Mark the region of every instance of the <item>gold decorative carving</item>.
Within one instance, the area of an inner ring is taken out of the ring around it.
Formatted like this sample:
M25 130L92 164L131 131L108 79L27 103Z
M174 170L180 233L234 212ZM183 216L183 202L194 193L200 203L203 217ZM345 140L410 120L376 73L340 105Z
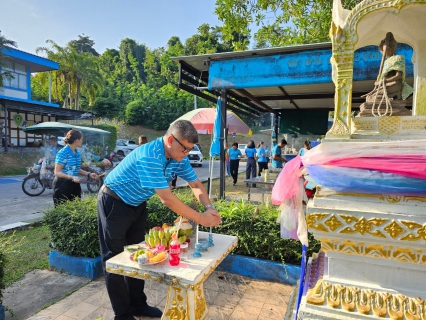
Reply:
M206 311L207 307L204 295L203 285L197 285L195 291L195 309L196 307L195 314L195 318L198 319L202 319L203 316Z
M391 260L406 263L420 264L423 265L426 261L426 255L424 251L420 249L414 249L397 247L389 245L368 244L368 243L343 240L323 238L318 238L321 242L321 247L324 252L332 252L351 255L359 255L365 257L377 259Z
M414 201L422 202L426 202L426 197L422 197L410 196L404 196L403 198L403 202Z
M405 231L397 222L393 220L390 224L389 224L383 229L394 239L398 237L398 236L405 232Z
M392 135L398 132L399 132L400 126L401 117L399 116L394 116L390 117L382 117L378 118L378 129L379 131L389 135Z
M402 238L401 239L401 240L414 241L422 240L426 241L426 225L422 225L415 222L407 221L401 221L401 223L405 225L409 230L414 230L416 231L416 235L412 233L409 234Z
M385 198L389 203L399 203L401 201L402 197L403 196L397 195L386 195Z
M130 277L137 278L145 280L149 280L158 282L162 282L164 280L163 277L159 276L157 277L153 277L148 273L140 273L136 271L132 271L130 272L124 271L121 267L117 269L113 269L109 267L107 267L106 270L108 272Z
M189 320L188 313L188 304L189 306L187 292L185 289L182 295L182 289L172 287L172 290L169 289L167 301L170 301L171 298L171 306L164 312L164 316L174 320ZM169 296L172 295L172 297ZM166 305L169 306L169 304Z
M354 287L345 286L341 284L334 284L328 283L320 279L317 282L314 288L308 290L306 300L308 304L334 308L342 308L349 312L356 312L365 315L374 315L383 319L402 320L426 320L426 304L424 300L419 298L413 298L398 294L393 295L387 292L379 292L369 289L361 289Z
M329 215L328 213L314 213L306 216L307 224L308 228L314 229L319 231L328 232L328 229L321 224L316 224L317 221L321 220L325 217Z
M375 218L371 219L368 220L363 217L362 217L354 224L353 228L349 227L346 228L339 232L342 233L347 234L360 233L361 235L368 234L378 237L385 238L387 237L379 230L376 230L372 231L375 227L379 226L386 222L388 219L379 218Z
M426 126L426 119L402 119L401 125L401 129L406 130L425 130Z
M343 224L343 223L339 221L340 220L335 217L336 216L332 216L332 217L325 221L325 225L326 225L331 229L329 230L334 231L344 225Z
M317 191L314 197L317 198L326 198L334 196L358 197L369 198L376 198L384 202L385 200L389 203L410 202L426 202L426 197L414 196L403 196L393 195L371 194L349 193L335 191L330 189L322 189L317 187Z
M406 241L426 241L426 224L423 225L416 222L408 221L402 221L385 218L375 218L367 219L363 217L359 218L355 216L344 214L316 213L307 214L306 218L308 228L314 230L328 233L333 232L344 234L357 234L365 235L367 234L375 237ZM388 237L385 233L386 233L390 236Z
M352 120L353 126L355 131L360 130L370 131L377 130L376 125L376 120L373 119L373 120L361 118L357 118L353 117Z

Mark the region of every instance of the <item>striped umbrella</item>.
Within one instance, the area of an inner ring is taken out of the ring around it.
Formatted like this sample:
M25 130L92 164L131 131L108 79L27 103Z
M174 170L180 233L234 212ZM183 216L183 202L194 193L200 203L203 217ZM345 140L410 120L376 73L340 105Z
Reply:
M181 120L187 120L191 122L200 134L212 134L213 132L216 115L216 108L200 108L191 111L183 115L174 121ZM231 111L227 111L226 125L228 129L229 134L235 133L239 135L252 136L252 131L244 121Z

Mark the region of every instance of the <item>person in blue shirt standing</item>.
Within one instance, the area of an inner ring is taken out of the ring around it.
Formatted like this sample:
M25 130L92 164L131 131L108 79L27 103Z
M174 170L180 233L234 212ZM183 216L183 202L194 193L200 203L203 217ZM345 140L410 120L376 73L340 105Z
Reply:
M49 139L50 157L55 158L58 152L61 150L62 146L58 144L58 142L57 137L53 137L55 136L49 138Z
M237 182L240 158L243 157L241 152L238 148L238 143L234 142L232 145L232 148L228 149L228 153L230 160L230 172L233 179L233 186L235 186Z
M256 152L255 144L253 140L250 140L250 141L245 150L245 154L247 158L246 171L246 179L255 178L256 176L256 159L255 159L257 151ZM256 187L256 184L252 184L252 187ZM248 188L248 183L247 186Z
M269 146L266 146L265 148L265 152L268 165L270 161L270 153Z
M288 162L282 156L282 148L283 148L287 145L287 141L284 139L282 139L279 144L276 145L272 150L272 167L275 168L283 168L283 162Z
M98 227L102 262L105 274L105 282L116 320L135 320L135 317L162 317L162 312L157 308L147 305L147 297L144 291L144 281L139 279L106 272L105 265L107 260L122 252L125 245L140 243L144 240L148 217L147 206L147 200L155 194L159 196L161 202L177 214L207 227L218 226L221 222L221 217L210 201L207 191L195 174L187 156L198 140L197 131L189 121L179 120L171 124L165 135L137 148L124 158L121 162L107 177L98 195ZM186 205L171 191L169 184L176 175L187 181L195 196L205 208L205 212L201 213Z
M301 148L298 153L300 156L304 156L304 155L307 151L311 149L311 146L309 141L307 140L305 141L304 142L304 148Z
M267 154L265 149L264 148L264 143L263 141L259 144L257 152L258 164L259 169L258 176L261 176L262 171L268 169Z
M55 178L53 184L53 200L56 207L60 202L77 198L81 198L81 188L80 184L82 180L79 175L86 177L97 179L100 177L95 173L91 173L81 169L81 155L77 148L81 147L83 142L83 135L81 131L77 130L69 130L64 139L66 146L59 151L56 156L54 172Z

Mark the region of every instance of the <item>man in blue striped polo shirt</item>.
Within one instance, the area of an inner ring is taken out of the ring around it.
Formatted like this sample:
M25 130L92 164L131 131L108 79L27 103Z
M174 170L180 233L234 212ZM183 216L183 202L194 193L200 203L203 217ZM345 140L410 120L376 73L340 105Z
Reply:
M189 121L181 120L173 123L163 137L146 144L142 145L130 153L107 177L104 185L98 195L98 225L102 259L104 270L106 261L116 255L122 252L125 245L139 243L144 240L147 223L147 216L146 201L156 193L164 204L178 214L207 227L212 226L218 226L221 222L220 215L211 204L206 190L195 174L187 157L188 153L198 141L197 131ZM144 292L144 281L142 280L105 272L105 281L116 320L133 320L138 316L161 317L163 313L157 308L148 306L146 296ZM197 199L204 205L206 211L202 213L197 212L185 204L171 192L169 184L177 175L187 181Z

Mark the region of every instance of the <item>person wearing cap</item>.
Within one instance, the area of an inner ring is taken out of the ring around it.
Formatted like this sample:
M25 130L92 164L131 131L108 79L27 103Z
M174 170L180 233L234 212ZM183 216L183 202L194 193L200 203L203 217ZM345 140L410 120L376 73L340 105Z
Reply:
M147 200L157 193L163 204L179 215L207 227L218 226L221 222L221 217L210 201L207 191L195 174L187 156L194 145L198 140L198 133L190 121L180 120L171 124L165 135L137 148L124 158L122 162L106 177L105 182L98 195L98 227L102 262L105 273L105 282L116 320L135 320L135 317L161 317L162 313L159 309L148 305L146 295L144 291L144 280L134 278L106 272L105 265L107 260L122 252L124 246L143 242L148 223ZM205 213L201 213L184 204L170 189L169 184L175 175L187 181L197 199L201 202L205 209Z

